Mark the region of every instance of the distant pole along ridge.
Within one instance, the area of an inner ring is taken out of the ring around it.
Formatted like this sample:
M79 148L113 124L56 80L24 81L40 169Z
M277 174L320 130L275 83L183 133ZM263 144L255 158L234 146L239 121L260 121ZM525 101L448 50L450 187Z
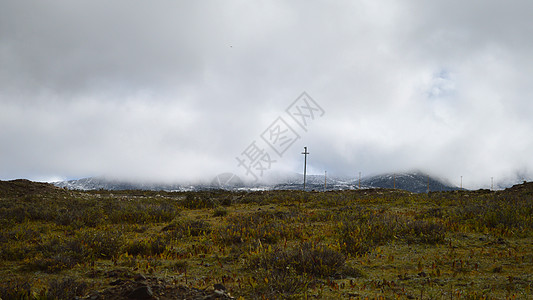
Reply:
M305 192L306 186L306 160L307 156L309 153L307 151L307 147L304 147L304 152L300 153L304 155L304 176L303 189Z

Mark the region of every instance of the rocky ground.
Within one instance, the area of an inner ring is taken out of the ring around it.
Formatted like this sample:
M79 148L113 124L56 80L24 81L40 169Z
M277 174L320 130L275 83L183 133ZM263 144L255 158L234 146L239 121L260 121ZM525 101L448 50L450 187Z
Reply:
M109 272L105 275L110 279L110 287L103 290L90 292L87 296L81 299L99 300L146 299L172 300L177 299L204 300L213 299L234 299L227 292L225 287L221 284L216 284L210 289L202 289L187 287L176 283L168 279L164 279L156 277L145 276L141 274L128 274L119 270Z

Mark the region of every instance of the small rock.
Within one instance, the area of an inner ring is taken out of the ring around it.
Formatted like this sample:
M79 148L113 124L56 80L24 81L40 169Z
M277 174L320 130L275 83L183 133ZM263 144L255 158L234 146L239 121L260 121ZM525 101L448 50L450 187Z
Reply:
M408 280L411 278L406 274L402 274L404 275L399 274L398 276L399 280Z
M140 274L136 274L134 277L134 280L137 281L142 281L146 280L146 277L144 275Z
M153 297L153 293L150 287L148 286L141 286L131 291L127 296L128 298L133 299L150 299Z
M111 286L114 286L122 284L124 281L125 280L120 279L116 279L118 280L115 280L109 283Z
M110 271L107 273L107 277L119 277L119 276L118 272L114 271Z
M91 300L100 300L101 298L100 294L96 293L94 294L93 294L87 297L86 299Z

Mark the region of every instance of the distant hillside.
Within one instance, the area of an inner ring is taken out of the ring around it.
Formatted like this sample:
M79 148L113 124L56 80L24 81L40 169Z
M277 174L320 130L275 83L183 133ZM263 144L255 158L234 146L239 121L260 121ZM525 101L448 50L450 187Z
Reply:
M298 190L303 188L303 174L293 174L287 177L272 185L272 189L277 190ZM351 178L345 178L333 176L327 176L326 180L327 182L326 186L328 190L345 190L356 189L353 182ZM307 175L306 180L306 190L310 191L314 190L316 191L320 191L324 190L325 184L325 179L324 175Z
M34 182L28 180L22 179L16 179L18 180L4 181L0 181L0 197L15 196L27 195L36 194L41 194L49 192L56 192L61 190L59 188L51 184L46 183Z
M60 193L65 192L59 187L78 190L139 190L162 191L196 191L220 189L220 186L206 185L171 185L137 184L93 178L84 178L84 179L59 182L53 184L37 182L21 179L6 181L0 181L0 197L17 197L26 195ZM381 188L392 189L396 179L396 188L416 193L427 193L428 176L423 173L384 174L361 179L361 189ZM294 177L290 180L286 178L286 182L267 186L252 187L226 188L228 190L293 190L302 189L303 179L301 174L298 178ZM327 178L327 190L349 190L358 189L358 181L338 178ZM518 184L495 193L515 195L533 195L533 182L525 182ZM321 191L324 187L324 176L316 175L310 175L307 179L307 191ZM436 179L429 177L430 191L448 191L459 190L459 188L444 183ZM470 192L478 192L489 193L489 190L479 190Z
M83 190L96 190L100 189L109 190L132 190L195 191L216 189L237 190L297 190L303 188L303 175L294 173L281 177L269 184L245 185L241 183L234 185L222 185L218 182L213 181L206 184L160 184L136 183L98 178L85 178L77 180L72 180L54 183L56 186L70 189ZM369 177L362 178L361 183L361 188L393 188L400 189L416 193L423 193L427 191L428 179L428 175L418 172L413 173L389 174L385 174ZM327 190L347 190L359 188L359 182L353 178L327 176ZM313 190L320 191L324 190L324 175L308 175L306 179L306 190L311 191ZM447 184L437 179L429 177L429 183L430 191L444 191L457 190L458 188Z
M360 186L358 179L350 178L327 177L327 190L335 190L358 189L359 185L362 189L376 188L399 189L415 193L423 193L427 192L428 182L428 175L420 172L412 172L408 173L400 173L396 174L390 173L367 177L363 177ZM274 185L272 189L301 189L303 186L303 177L301 174L284 182ZM306 190L315 190L320 191L324 189L324 175L309 175L306 181ZM441 180L429 176L429 187L430 191L447 191L458 190L459 188L445 183Z
M52 183L56 186L74 190L101 190L99 189L108 190L148 190L157 191L161 190L168 191L185 191L190 190L187 185L173 184L164 184L142 183L108 179L97 177L91 177L75 180L71 180Z
M514 185L513 186L502 191L501 192L501 193L514 194L520 194L533 195L533 182L528 182L524 181L523 183Z
M375 188L386 188L390 189L394 188L408 191L416 193L425 193L428 189L428 180L429 182L429 191L447 191L458 190L459 188L445 183L438 179L430 177L426 174L419 172L413 172L411 173L385 174L363 178L361 182L362 185Z

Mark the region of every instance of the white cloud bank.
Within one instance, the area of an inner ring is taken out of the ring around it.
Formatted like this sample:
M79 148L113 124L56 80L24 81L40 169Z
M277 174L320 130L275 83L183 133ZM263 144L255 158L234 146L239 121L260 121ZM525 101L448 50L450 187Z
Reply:
M308 130L272 167L272 172L284 171L301 172L303 146L309 146L309 169L318 173L328 169L328 174L349 175L418 169L446 178L459 186L460 175L466 188L488 187L492 176L497 184L532 178L533 114L533 21L530 17L533 5L531 1L369 1L192 1L151 1L146 3L126 1L7 1L0 3L0 178L76 178L104 174L158 180L194 180L229 171L245 176L234 159L273 122L302 91L307 91L327 113L315 120Z

